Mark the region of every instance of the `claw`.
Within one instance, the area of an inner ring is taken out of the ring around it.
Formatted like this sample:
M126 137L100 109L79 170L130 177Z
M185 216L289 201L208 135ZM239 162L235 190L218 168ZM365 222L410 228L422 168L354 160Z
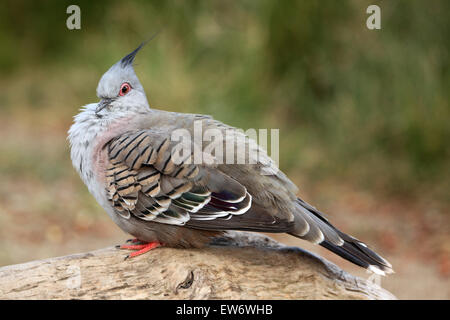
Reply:
M150 242L142 244L128 245L122 245L116 246L116 248L123 249L132 250L136 250L125 257L125 260L141 255L151 250L160 246L162 246L160 242L154 241L156 242ZM131 241L134 242L140 242L140 240L136 241Z
M136 238L132 238L134 239L129 239L125 241L128 243L135 243L144 242Z

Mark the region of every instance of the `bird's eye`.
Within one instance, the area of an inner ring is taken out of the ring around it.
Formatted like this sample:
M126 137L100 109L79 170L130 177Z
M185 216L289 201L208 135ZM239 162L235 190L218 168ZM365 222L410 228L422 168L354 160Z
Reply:
M119 92L119 96L123 96L125 95L132 89L130 84L126 82L122 84L120 89Z

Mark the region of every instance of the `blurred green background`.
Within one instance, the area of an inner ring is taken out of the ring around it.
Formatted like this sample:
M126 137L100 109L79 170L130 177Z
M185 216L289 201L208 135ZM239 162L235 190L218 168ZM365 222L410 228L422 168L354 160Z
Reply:
M95 248L125 236L115 228L89 194L71 166L66 133L80 106L97 101L95 90L98 80L109 67L156 31L163 31L138 54L136 71L147 92L151 106L172 111L211 114L217 119L240 128L280 128L280 166L299 186L307 200L330 213L332 220L378 248L404 268L390 289L400 297L449 297L449 263L450 99L450 2L445 0L345 1L259 1L4 1L0 14L0 177L0 265ZM381 30L366 29L367 8L371 3L381 6ZM68 30L66 7L77 3L81 9L81 30ZM419 283L415 292L408 281L413 277L424 277L432 287L428 293Z

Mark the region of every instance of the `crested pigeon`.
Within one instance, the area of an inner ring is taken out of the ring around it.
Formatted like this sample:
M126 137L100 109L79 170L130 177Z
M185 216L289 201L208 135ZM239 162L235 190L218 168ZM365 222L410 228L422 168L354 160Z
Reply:
M204 115L169 112L150 108L145 92L134 70L133 62L138 51L142 48L143 44L112 66L101 78L96 91L101 102L88 104L81 109L69 131L72 163L91 193L112 219L123 230L136 238L133 244L119 246L125 249L135 249L128 257L137 256L161 245L175 247L201 247L210 243L213 238L224 234L228 230L241 230L270 233L285 233L320 245L349 261L375 273L382 274L393 272L390 263L357 239L340 231L330 223L324 214L297 196L297 188L282 171L273 169L273 160L254 141L240 131ZM193 135L196 122L203 130L212 129L224 134L223 143L229 142L229 132L236 143L257 151L258 157L252 162L230 164L216 161L213 154L208 155L203 144L199 150L209 161L192 162L192 154L175 162L174 151L176 144L171 134L180 129ZM262 173L262 169L267 168L273 172Z

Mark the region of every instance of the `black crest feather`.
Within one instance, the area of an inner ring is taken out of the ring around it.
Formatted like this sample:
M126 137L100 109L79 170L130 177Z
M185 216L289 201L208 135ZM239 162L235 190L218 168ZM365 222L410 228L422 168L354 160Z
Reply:
M159 34L160 31L157 31L147 40L143 42L134 50L123 58L121 60L121 66L125 68L126 67L132 65L136 55L139 51L144 46Z

